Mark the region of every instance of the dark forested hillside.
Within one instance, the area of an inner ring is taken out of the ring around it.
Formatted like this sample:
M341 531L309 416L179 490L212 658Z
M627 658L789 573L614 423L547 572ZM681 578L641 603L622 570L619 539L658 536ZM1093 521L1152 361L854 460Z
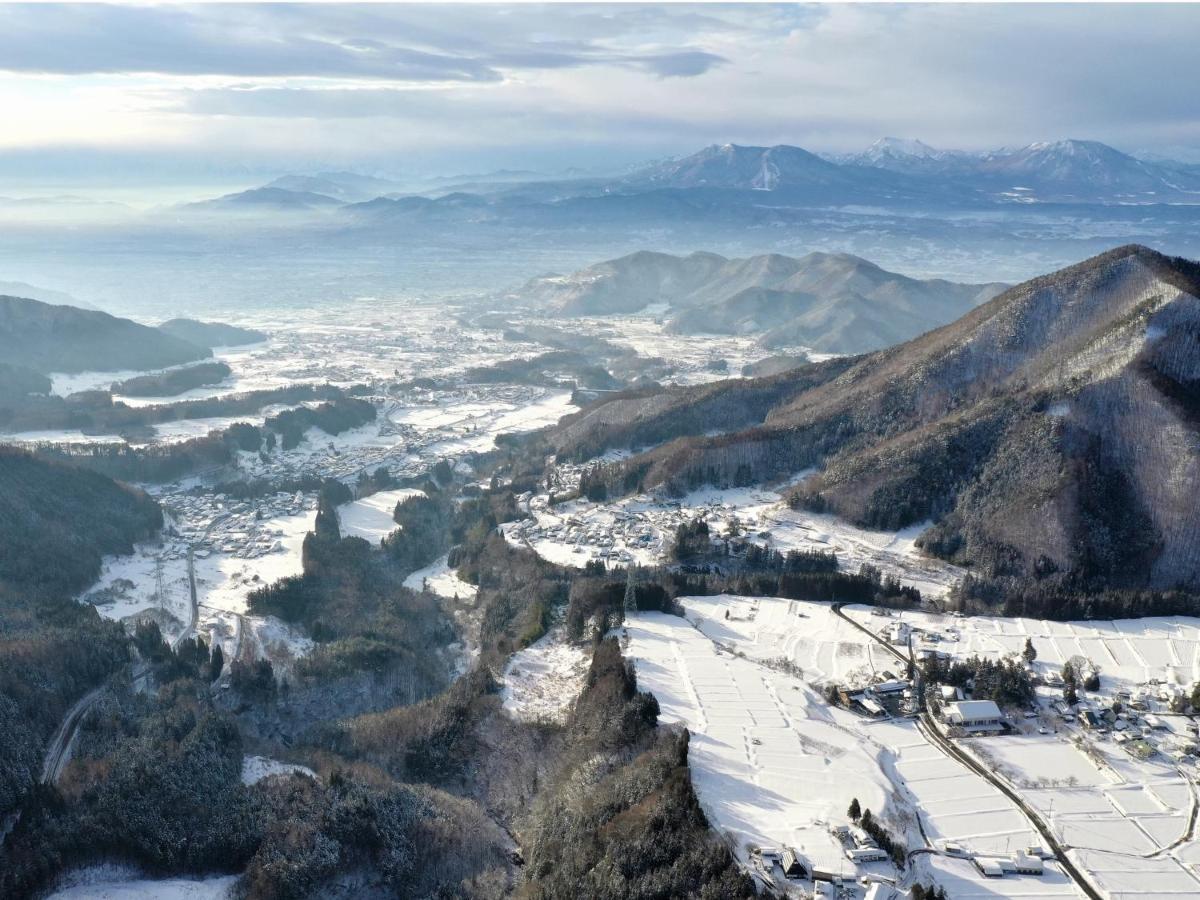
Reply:
M101 312L47 304L32 300L0 295L0 359L11 365L20 365L42 373L150 369L180 364L210 357L211 351L157 329Z
M552 448L568 457L585 458L610 447L660 446L593 474L589 489L615 491L664 484L678 491L704 483L778 478L814 465L821 470L794 490L794 504L833 512L864 526L895 528L931 519L936 523L921 539L927 550L969 566L986 578L1051 579L1079 590L1093 587L1200 588L1200 508L1194 503L1200 474L1200 265L1129 245L1014 288L946 327L876 354L804 367L768 378L620 397L571 417L548 435ZM731 433L712 436L700 423L729 420Z
M99 574L102 555L130 551L134 541L151 536L163 523L158 505L142 493L116 483L102 475L40 460L16 449L0 446L0 816L13 808L39 778L44 744L69 705L89 688L116 671L128 660L127 642L121 625L102 620L93 608L75 602L69 594L84 587Z
M42 460L20 450L0 444L0 547L0 588L36 596L61 596L84 587L98 575L102 555L131 552L134 542L148 537L161 528L162 516L158 505L143 493L120 484L100 474Z
M218 384L231 375L231 369L227 364L220 362L208 362L152 374L137 376L113 384L111 389L114 394L138 397L158 397L175 396L198 387Z

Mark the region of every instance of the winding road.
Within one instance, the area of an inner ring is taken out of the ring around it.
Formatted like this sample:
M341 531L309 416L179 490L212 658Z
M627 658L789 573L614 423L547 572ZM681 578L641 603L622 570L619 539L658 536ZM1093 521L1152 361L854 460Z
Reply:
M110 687L106 682L84 695L69 709L51 740L44 758L41 779L42 784L56 784L68 760L80 725L88 712ZM188 573L191 615L190 622L171 643L172 649L176 649L183 639L195 634L198 622L199 605L193 551L189 547L188 556ZM132 678L135 683L147 674L149 667L139 664L134 667Z
M198 623L199 608L197 584L195 572L194 553L194 548L188 547L187 564L189 587L190 613L190 622L171 643L172 649L176 649L184 639L195 634Z
M79 699L68 711L48 746L43 765L41 781L44 785L56 783L62 772L63 768L70 757L70 752L79 725L87 713L107 689L109 685L105 684L92 690Z

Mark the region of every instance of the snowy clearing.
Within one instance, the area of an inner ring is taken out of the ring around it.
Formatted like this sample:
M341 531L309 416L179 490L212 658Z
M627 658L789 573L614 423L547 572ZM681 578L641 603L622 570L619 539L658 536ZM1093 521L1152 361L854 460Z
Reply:
M245 756L243 762L241 780L244 785L252 785L269 776L295 774L316 777L315 773L309 768L296 764L291 764L260 756Z
M46 900L226 900L231 897L237 876L218 876L195 879L184 878L158 879L140 878L137 870L131 867L114 865L98 865L68 873L59 879L57 888Z
M414 590L426 589L446 599L474 600L478 592L478 587L462 580L448 564L448 557L444 555L438 560L426 567L410 574L403 583L405 587Z
M342 536L357 536L376 544L398 527L393 518L395 508L399 502L412 496L424 495L423 491L412 489L398 489L379 492L338 507L338 514Z
M560 625L553 628L537 642L513 654L504 670L501 696L504 708L513 716L523 721L563 721L582 688L591 660L590 647L585 644L574 644L566 641L564 628Z

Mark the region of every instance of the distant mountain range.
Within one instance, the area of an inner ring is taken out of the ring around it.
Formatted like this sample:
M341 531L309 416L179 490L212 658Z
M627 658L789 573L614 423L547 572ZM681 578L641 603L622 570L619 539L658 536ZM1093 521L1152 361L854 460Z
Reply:
M1027 200L1114 201L1175 201L1200 199L1200 172L1184 164L1141 160L1094 141L1069 140L1036 143L1020 148L977 153L935 149L919 141L884 138L860 154L840 158L842 164L881 169L902 174L943 179L1002 197Z
M289 175L278 178L263 187L270 189L276 189L305 194L315 194L346 202L362 201L402 190L404 186L398 182L350 172L323 172L312 176L298 175Z
M597 475L614 491L665 484L683 491L707 482L750 483L819 468L794 491L795 504L836 513L861 526L891 529L932 521L918 542L925 550L969 567L978 577L1023 584L1012 597L1028 599L1052 586L1082 599L1092 590L1200 588L1200 313L1200 264L1128 245L1010 289L954 322L906 343L872 354L804 366L772 377L629 394L587 408L549 433L550 448L564 458L587 459L610 447L654 447ZM710 436L717 421L728 433Z
M799 259L775 254L732 260L713 253L697 253L684 257L641 251L580 270L568 276L543 276L530 282L512 297L564 316L630 314L655 303L668 305L669 329L680 333L759 334L764 347L803 346L823 352L856 353L888 346L949 322L1003 290L1004 284L965 285L941 280L918 280L884 270L866 260L847 254L812 253Z
M351 229L417 226L459 234L465 226L501 226L534 229L695 229L720 235L758 227L808 227L812 208L848 215L861 211L913 213L1012 210L1034 205L1126 207L1151 204L1200 205L1200 167L1135 158L1098 142L1070 140L981 153L936 149L920 142L887 138L858 154L826 158L794 146L713 145L682 159L658 162L618 176L549 176L509 171L428 182L409 189L389 180L335 171L314 176L285 176L259 188L173 208L176 213L257 220L286 215Z

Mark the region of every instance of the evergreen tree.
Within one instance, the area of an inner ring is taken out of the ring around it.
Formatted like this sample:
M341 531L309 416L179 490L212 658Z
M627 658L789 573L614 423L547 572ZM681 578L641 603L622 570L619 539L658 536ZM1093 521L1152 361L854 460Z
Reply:
M851 802L848 811L849 818L853 821L858 822L862 815L861 807L858 798L854 797Z
M1032 639L1027 637L1022 655L1026 663L1033 663L1037 657L1037 653L1032 642Z
M209 662L210 680L215 680L220 677L222 671L224 666L224 658L222 649L219 643L214 643L211 653Z

